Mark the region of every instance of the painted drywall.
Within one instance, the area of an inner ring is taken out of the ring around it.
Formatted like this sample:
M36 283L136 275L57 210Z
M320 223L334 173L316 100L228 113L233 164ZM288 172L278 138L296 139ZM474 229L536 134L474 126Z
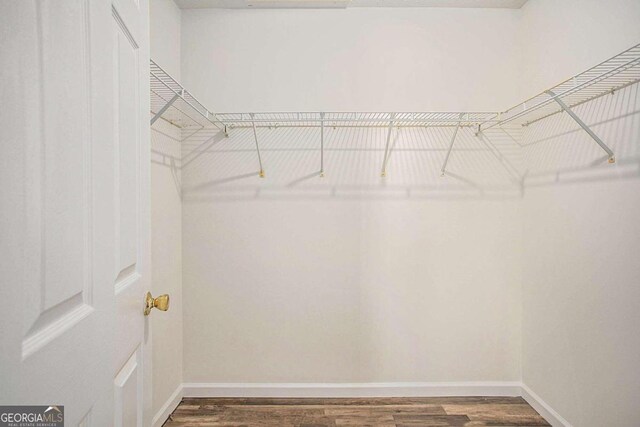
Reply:
M491 381L519 379L520 312L519 253L519 203L473 201L305 200L244 199L185 202L184 250L185 308L185 382L341 383L352 382Z
M332 10L183 10L183 79L200 99L216 111L486 111L519 101L517 92L519 47L517 38L518 10L491 9L385 8Z
M153 0L150 5L150 20L151 24L150 28L151 58L167 72L180 82L181 76L181 17L182 13L173 0Z
M640 410L634 397L640 393L640 378L637 373L637 362L640 357L639 313L637 309L640 298L640 265L636 259L640 249L640 227L637 219L640 211L640 90L638 84L576 108L576 112L616 152L616 165L607 165L604 152L566 115L558 115L532 126L525 135L523 155L528 171L523 202L523 382L572 425L585 427L637 425ZM528 2L523 9L523 21L526 83L530 81L529 95L567 76L574 74L640 42L640 3L636 1L563 1L538 0Z
M221 383L302 383L470 381L511 381L520 379L520 192L512 170L501 162L518 157L519 147L503 135L488 132L482 140L469 129L461 130L444 179L438 176L454 128L402 129L393 133L387 179L380 178L387 129L325 129L325 177L320 179L320 129L257 129L266 178L261 179L252 130L234 128L227 139L221 133L203 135L199 140L183 144L183 192L184 374L186 382ZM415 110L482 109L509 102L517 88L517 12L500 10L362 10L354 11L283 10L237 11L183 11L182 36L183 82L213 110Z
M166 293L170 295L170 309L166 312L154 312L151 316L153 354L152 359L152 410L154 415L158 414L163 406L182 383L183 337L182 306L182 208L180 182L181 153L179 129L163 120L157 120L151 130L151 228L152 288L154 295ZM154 0L150 4L151 57L169 73L179 78L180 70L180 11L172 0Z

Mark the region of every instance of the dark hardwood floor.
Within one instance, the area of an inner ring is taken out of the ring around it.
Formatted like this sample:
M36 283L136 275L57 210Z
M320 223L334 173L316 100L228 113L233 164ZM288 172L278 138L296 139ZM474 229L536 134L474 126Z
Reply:
M452 427L469 426L517 427L550 426L543 418L520 397L437 397L435 398L374 398L354 399L350 398L310 399L289 398L285 399L263 398L184 398L163 427L244 426L318 427L359 426L400 427Z

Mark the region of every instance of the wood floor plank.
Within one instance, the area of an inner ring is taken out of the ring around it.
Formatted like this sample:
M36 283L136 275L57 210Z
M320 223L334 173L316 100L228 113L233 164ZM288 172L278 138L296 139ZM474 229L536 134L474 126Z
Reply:
M397 425L410 426L437 427L459 427L466 426L470 419L465 415L425 415L403 414L393 416Z
M550 426L547 422L520 397L439 397L411 398L326 398L184 398L163 427L344 427L356 426L395 427L533 427Z
M352 406L335 408L331 407L324 409L324 414L331 416L359 416L409 414L430 415L447 415L441 405L389 405L387 406Z
M341 416L335 417L335 422L337 426L358 425L394 425L395 423L394 419L392 415L363 415L365 414L357 416Z
M447 414L456 415L467 415L473 421L483 421L487 425L493 425L506 423L512 425L527 425L550 426L532 407L525 403L525 404L506 405L502 404L466 405L461 404L451 405L442 405Z

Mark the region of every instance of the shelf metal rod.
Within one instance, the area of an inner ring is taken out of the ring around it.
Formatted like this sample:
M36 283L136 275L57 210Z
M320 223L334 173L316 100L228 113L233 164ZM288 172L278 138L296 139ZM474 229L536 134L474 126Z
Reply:
M546 93L551 96L554 101L577 123L609 156L608 161L610 163L615 163L615 158L614 153L584 122L583 122L552 90L547 90Z
M314 123L316 127L321 122L321 118L294 118L280 117L249 119L238 119L228 118L223 114L216 114L216 117L223 117L218 119L218 122L225 124L234 123L232 124L252 122L269 124L280 123ZM430 123L447 123L453 126L461 121L457 119L441 118L437 118L412 119L405 119L401 118L394 120L405 126L415 125L416 126L425 126ZM328 120L329 123L367 123L365 124L375 123L379 126L389 126L381 119L377 119L357 118L359 119L335 117ZM479 117L476 119L463 120L463 122L472 121L486 123L498 123L499 121L495 119L483 118ZM498 113L489 113L496 117ZM464 124L468 127L472 125Z
M386 170L389 152L389 148L391 137L393 126L394 125L395 113L391 113L390 120L388 127L387 137L386 142L384 158L382 167L381 176L381 177L385 177L386 175Z
M458 122L458 124L454 130L446 156L443 165L441 169L441 176L445 176L445 171L451 152L460 126L460 122ZM460 120L462 120L464 113L460 113Z
M179 97L180 99L180 95L176 93L159 111L155 114L153 118L151 118L150 125L153 125L167 110Z
M320 172L320 177L324 177L324 120L325 114L323 111L321 114L320 112L321 122L321 157L320 161L321 165Z
M259 146L258 141L257 132L255 122L252 121L253 132L256 145L256 147L259 163L260 169L259 176L264 179L264 172L261 158ZM254 113L249 114L253 120L254 117Z

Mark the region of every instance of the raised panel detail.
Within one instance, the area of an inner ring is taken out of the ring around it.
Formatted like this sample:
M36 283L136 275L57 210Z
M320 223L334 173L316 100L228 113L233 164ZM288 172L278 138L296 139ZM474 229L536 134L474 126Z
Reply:
M118 292L134 281L140 275L137 271L139 211L138 203L139 183L138 168L140 139L139 90L139 63L138 46L125 23L114 8L115 29L114 34L115 88L115 109L116 161L118 172L116 178L117 198L116 202L117 210L116 215L118 248L116 290Z
M143 379L141 365L141 352L139 347L136 350L119 371L114 380L115 400L115 408L114 412L115 416L114 423L114 427L132 427L142 425L142 409L143 405L141 404Z
M30 259L39 261L35 269L26 274L33 276L24 282L34 284L25 289L24 334L22 353L24 359L91 313L91 184L91 122L89 50L89 21L87 0L74 0L60 3L37 2L38 14L40 77L39 108L34 109L35 132L38 132L38 142L27 147L28 178L24 184L27 197L27 222L26 239L27 255Z

